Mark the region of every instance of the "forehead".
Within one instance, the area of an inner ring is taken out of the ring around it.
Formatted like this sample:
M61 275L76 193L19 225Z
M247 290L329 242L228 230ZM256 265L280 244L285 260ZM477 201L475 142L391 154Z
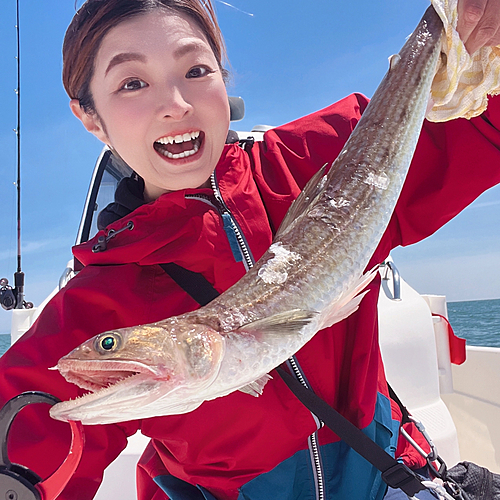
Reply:
M111 29L102 40L96 59L96 67L106 65L118 55L130 53L147 55L161 52L179 57L185 52L191 50L204 51L212 54L211 48L203 32L197 23L188 16L177 13L159 10L150 13L142 14L126 20Z

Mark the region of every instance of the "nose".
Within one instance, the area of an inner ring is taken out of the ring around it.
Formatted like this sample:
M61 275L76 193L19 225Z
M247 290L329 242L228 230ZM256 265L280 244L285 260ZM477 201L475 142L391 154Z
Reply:
M160 119L170 118L176 121L180 121L191 112L193 108L179 86L168 86L167 88L163 88L161 91L157 102L160 104L158 108L158 115Z

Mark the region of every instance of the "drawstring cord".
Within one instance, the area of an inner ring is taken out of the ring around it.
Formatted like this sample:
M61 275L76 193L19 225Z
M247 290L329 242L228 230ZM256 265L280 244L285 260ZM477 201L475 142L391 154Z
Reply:
M131 230L135 227L132 221L129 221L126 226L121 229L117 230L111 229L108 232L107 236L101 235L98 239L98 243L93 246L92 251L94 253L105 251L107 248L107 243L114 237L120 233L126 230Z

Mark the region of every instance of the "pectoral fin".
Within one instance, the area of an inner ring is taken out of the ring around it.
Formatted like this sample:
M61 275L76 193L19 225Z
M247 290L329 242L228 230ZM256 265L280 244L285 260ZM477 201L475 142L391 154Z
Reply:
M314 318L318 316L318 312L299 309L295 309L283 312L264 318L252 322L241 326L238 330L249 332L260 332L266 334L275 334L279 335L296 334Z

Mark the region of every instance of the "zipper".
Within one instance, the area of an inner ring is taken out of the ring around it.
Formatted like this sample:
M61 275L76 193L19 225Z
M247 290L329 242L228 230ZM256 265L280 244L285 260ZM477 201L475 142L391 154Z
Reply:
M222 218L223 226L236 262L243 262L246 272L253 266L255 261L245 237L240 227L227 206L223 199L214 173L212 173L210 180L213 193L213 197L203 194L186 194L185 198L198 200L207 204L216 210Z
M243 252L238 242L235 232L233 228L232 219L230 215L226 213L217 201L212 199L212 197L202 194L192 194L194 195L187 194L184 198L191 199L195 199L203 202L210 206L219 213L223 223L223 228L225 232L234 258L236 262L243 262ZM249 268L245 265L246 272Z
M219 206L218 208L222 216L226 233L231 244L233 235L235 239L242 256L242 260L247 272L254 265L255 261L241 229L237 222L234 218L222 197L214 171L211 175L210 180L213 193L216 201Z
M323 466L318 441L318 435L317 431L309 436L308 440L308 444L315 482L316 492L316 500L325 500L325 487ZM294 355L287 360L287 364L290 370L301 384L310 390L312 390ZM324 423L315 415L311 413L316 423L318 429L323 427Z

